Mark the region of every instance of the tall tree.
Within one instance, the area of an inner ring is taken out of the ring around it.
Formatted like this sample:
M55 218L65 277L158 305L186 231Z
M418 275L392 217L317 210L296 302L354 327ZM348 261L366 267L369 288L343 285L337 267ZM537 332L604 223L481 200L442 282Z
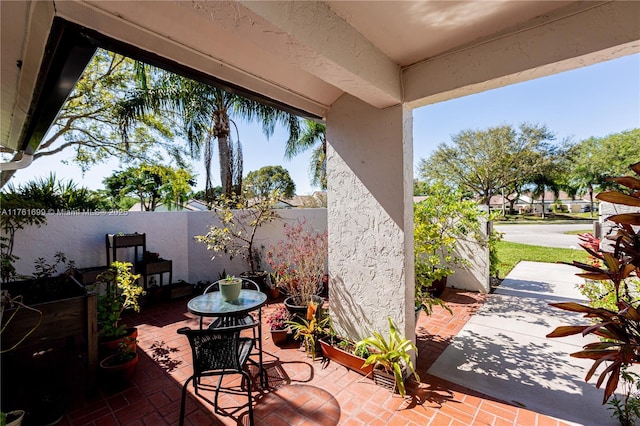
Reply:
M526 181L526 177L534 175L541 167L537 162L540 153L549 149L549 141L554 140L554 135L544 126L522 123L517 130L508 125L491 127L486 130L465 130L453 136L451 145L441 143L428 159L422 159L419 164L419 174L425 180L446 182L452 186L461 188L480 197L480 202L489 205L491 197L503 188Z
M299 138L295 140L289 139L285 149L285 158L290 159L301 153L312 149L312 154L309 167L309 173L311 180L311 184L320 188L326 191L327 186L326 167L326 125L310 120L304 120L302 129Z
M605 178L626 175L629 165L640 161L640 127L599 138L593 137L582 141L572 147L569 154L571 160L570 175L569 180L573 186L577 188L578 192L589 196L592 213L594 193L608 189L615 185Z
M254 197L265 198L275 191L285 198L292 198L295 194L295 184L288 171L281 166L265 166L256 171L253 171L248 174L244 182L244 186L248 197Z
M131 167L114 173L103 181L109 193L117 203L122 196L133 196L137 197L144 211L154 211L161 201L170 207L169 208L181 206L185 202L194 182L193 175L188 170L160 165L141 164L137 167Z
M34 155L34 161L65 151L74 150L73 162L77 163L84 172L93 165L115 157L126 163L131 160L157 162L168 155L180 164L184 164L185 152L184 147L172 142L173 136L171 117L165 114L143 115L136 121L131 123L130 139L126 142L122 139L119 130L119 116L114 106L125 97L135 78L134 61L105 50L99 49L90 62L57 116ZM3 173L3 186L10 176Z
M224 195L240 195L242 187L242 150L236 123L232 117L261 122L264 135L271 136L277 123L283 124L288 130L291 139L297 139L299 130L298 117L280 110L203 83L199 82L156 68L145 66L143 72L139 72L138 86L130 92L128 98L119 105L119 110L124 139L128 139L132 123L136 120L156 111L173 111L181 118L183 130L193 155L203 154L205 169L205 194L208 204L212 203L213 186L211 176L211 165L215 141L218 148L221 184ZM232 125L236 130L235 141L231 132Z

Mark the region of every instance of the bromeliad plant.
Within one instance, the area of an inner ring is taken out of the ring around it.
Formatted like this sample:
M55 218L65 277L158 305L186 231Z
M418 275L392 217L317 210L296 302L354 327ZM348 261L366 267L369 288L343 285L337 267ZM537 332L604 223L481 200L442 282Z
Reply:
M573 357L591 359L595 361L584 379L588 382L594 375L599 367L606 365L595 384L599 388L609 376L604 389L603 405L609 400L618 386L621 376L627 366L640 362L640 314L638 303L630 300L627 286L629 281L638 278L640 271L640 230L636 231L633 227L640 225L640 212L613 215L607 219L616 224L617 232L608 238L614 242L612 248L596 248L589 244L581 244L584 249L603 266L593 262L588 264L575 261L571 264L583 270L578 276L588 280L609 280L613 285L617 311L588 306L572 302L550 304L564 310L581 313L591 320L591 324L563 326L558 327L546 337L563 337L578 334L585 336L590 334L600 337L602 341L586 344L581 351L571 354ZM629 176L608 179L630 189L628 194L617 191L609 191L598 194L596 198L607 202L640 208L640 178ZM640 176L640 162L629 167Z
M375 368L383 368L386 372L394 374L396 386L400 395L404 397L406 393L405 386L404 369L408 369L414 376L417 381L421 381L412 363L410 351L414 350L417 354L417 348L413 342L401 336L391 317L388 317L389 329L389 339L387 340L381 333L374 331L371 336L357 342L356 347L356 351L368 350L371 354L367 357L363 367L373 364Z
M318 339L328 333L329 317L320 305L310 300L307 306L307 310L306 319L297 318L294 320L288 320L284 322L290 326L294 334L294 339L298 340L302 339L305 350L314 360L318 351Z

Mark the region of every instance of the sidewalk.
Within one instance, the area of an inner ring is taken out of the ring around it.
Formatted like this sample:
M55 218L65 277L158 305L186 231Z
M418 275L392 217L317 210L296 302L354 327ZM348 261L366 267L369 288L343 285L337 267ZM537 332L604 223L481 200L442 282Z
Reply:
M595 387L595 378L585 384L584 378L592 361L572 358L568 355L581 349L588 339L579 336L549 340L545 336L558 325L585 322L581 315L550 307L547 303L561 301L585 301L574 285L581 281L575 274L580 270L567 265L530 262L520 262L463 328L429 370L430 374L524 408L576 425L615 425L619 423L610 416L612 412L602 405L603 391Z

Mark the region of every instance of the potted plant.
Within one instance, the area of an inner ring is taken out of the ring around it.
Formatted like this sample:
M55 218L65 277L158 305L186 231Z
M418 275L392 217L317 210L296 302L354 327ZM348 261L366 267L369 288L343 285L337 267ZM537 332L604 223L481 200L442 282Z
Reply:
M120 343L117 351L104 358L100 363L101 374L107 384L113 386L118 386L127 383L133 376L139 359L136 348L137 348L136 342L134 337L125 337Z
M133 265L128 262L121 262L117 261L112 263L109 269L101 274L96 286L104 285L104 293L98 297L97 310L98 333L101 351L103 357L117 352L124 339L135 352L137 333L137 328L128 328L126 324L122 323L122 315L125 310L132 309L136 312L140 312L139 298L146 293L141 286L137 284L141 274L133 274L132 269Z
M220 294L223 300L227 302L233 302L237 300L239 296L242 285L242 279L229 275L228 274L225 278L219 281Z
M321 353L321 349L319 339L327 333L327 326L330 318L324 312L320 304L312 301L308 303L306 318L285 321L285 323L291 327L294 339L298 340L302 339L302 345L306 353L315 361L316 356Z
M328 330L328 335L320 339L321 350L324 358L328 360L332 360L366 377L371 377L373 373L373 365L364 366L366 359L370 355L368 346L364 345L357 346L355 341L346 337L338 336L330 324Z
M274 191L269 196L252 200L248 200L245 196L236 196L228 197L222 194L214 206L214 211L221 224L212 224L205 235L198 235L194 238L199 242L206 243L207 249L217 253L212 256L212 261L218 253L228 256L232 259L237 256L242 257L249 270L239 275L248 278L258 283L262 291L268 293L266 281L268 273L260 270L261 262L261 251L256 245L256 234L259 227L274 220L279 217L274 207L279 198L279 192Z
M291 314L302 318L310 302L319 304L323 301L319 294L323 287L323 280L325 273L328 250L327 237L327 232L316 232L308 226L305 221L299 221L295 224L284 224L284 231L285 238L269 248L266 254L267 261L273 270L273 275L276 281L276 285L286 296L284 302Z
M472 200L464 200L461 191L454 190L441 183L430 185L425 185L423 189L426 198L414 205L414 244L416 291L417 300L421 300L424 293L430 292L436 299L445 290L447 277L454 273L454 267L467 267L471 264L467 259L458 255L456 251L459 240L471 238L475 241L484 241L480 231L480 217L485 215ZM427 308L431 302L427 300Z
M358 348L367 347L370 353L365 362L364 366L373 365L373 378L376 383L393 391L397 390L400 395L404 397L406 393L405 388L405 381L408 374L413 374L418 382L420 379L414 368L411 358L410 350L417 352L417 348L413 342L401 336L391 317L388 317L389 329L389 337L387 340L380 332L374 331L371 336L360 340L356 345Z
M278 307L273 313L268 316L266 321L270 328L271 338L273 342L277 347L287 342L290 331L289 326L287 322L290 318L287 309L283 307Z
M600 305L592 306L571 302L552 303L551 306L573 312L583 313L586 319L585 324L559 326L546 336L550 338L564 337L577 334L598 336L603 340L585 344L582 350L570 355L574 357L593 360L594 364L587 374L586 381L590 380L598 367L606 362L606 368L601 372L596 384L598 388L606 381L604 391L603 404L613 398L614 405L617 400L614 394L622 377L624 382L629 377L624 373L629 366L640 362L640 305L633 297L628 287L630 282L637 281L640 265L640 219L640 211L616 214L607 218L615 224L614 232L608 238L613 244L596 247L593 240L584 240L581 245L591 256L590 263L584 263L575 261L571 264L583 270L578 276L586 280L607 281L612 284L615 309L609 309ZM615 191L602 192L595 197L599 200L636 208L640 207L640 178L631 176L607 179L630 189L627 193ZM640 177L640 163L635 163L629 167ZM624 406L620 412L622 424L629 407ZM629 401L629 393L624 400Z

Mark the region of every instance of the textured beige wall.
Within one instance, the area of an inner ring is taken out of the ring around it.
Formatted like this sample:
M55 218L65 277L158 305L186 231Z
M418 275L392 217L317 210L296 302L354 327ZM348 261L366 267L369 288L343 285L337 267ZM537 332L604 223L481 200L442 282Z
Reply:
M411 113L399 106L378 110L346 94L334 105L327 119L328 161L328 207L330 294L330 308L335 326L346 335L356 338L368 334L370 330L388 331L387 316L391 316L407 338L414 338L413 242L412 191L412 168Z

